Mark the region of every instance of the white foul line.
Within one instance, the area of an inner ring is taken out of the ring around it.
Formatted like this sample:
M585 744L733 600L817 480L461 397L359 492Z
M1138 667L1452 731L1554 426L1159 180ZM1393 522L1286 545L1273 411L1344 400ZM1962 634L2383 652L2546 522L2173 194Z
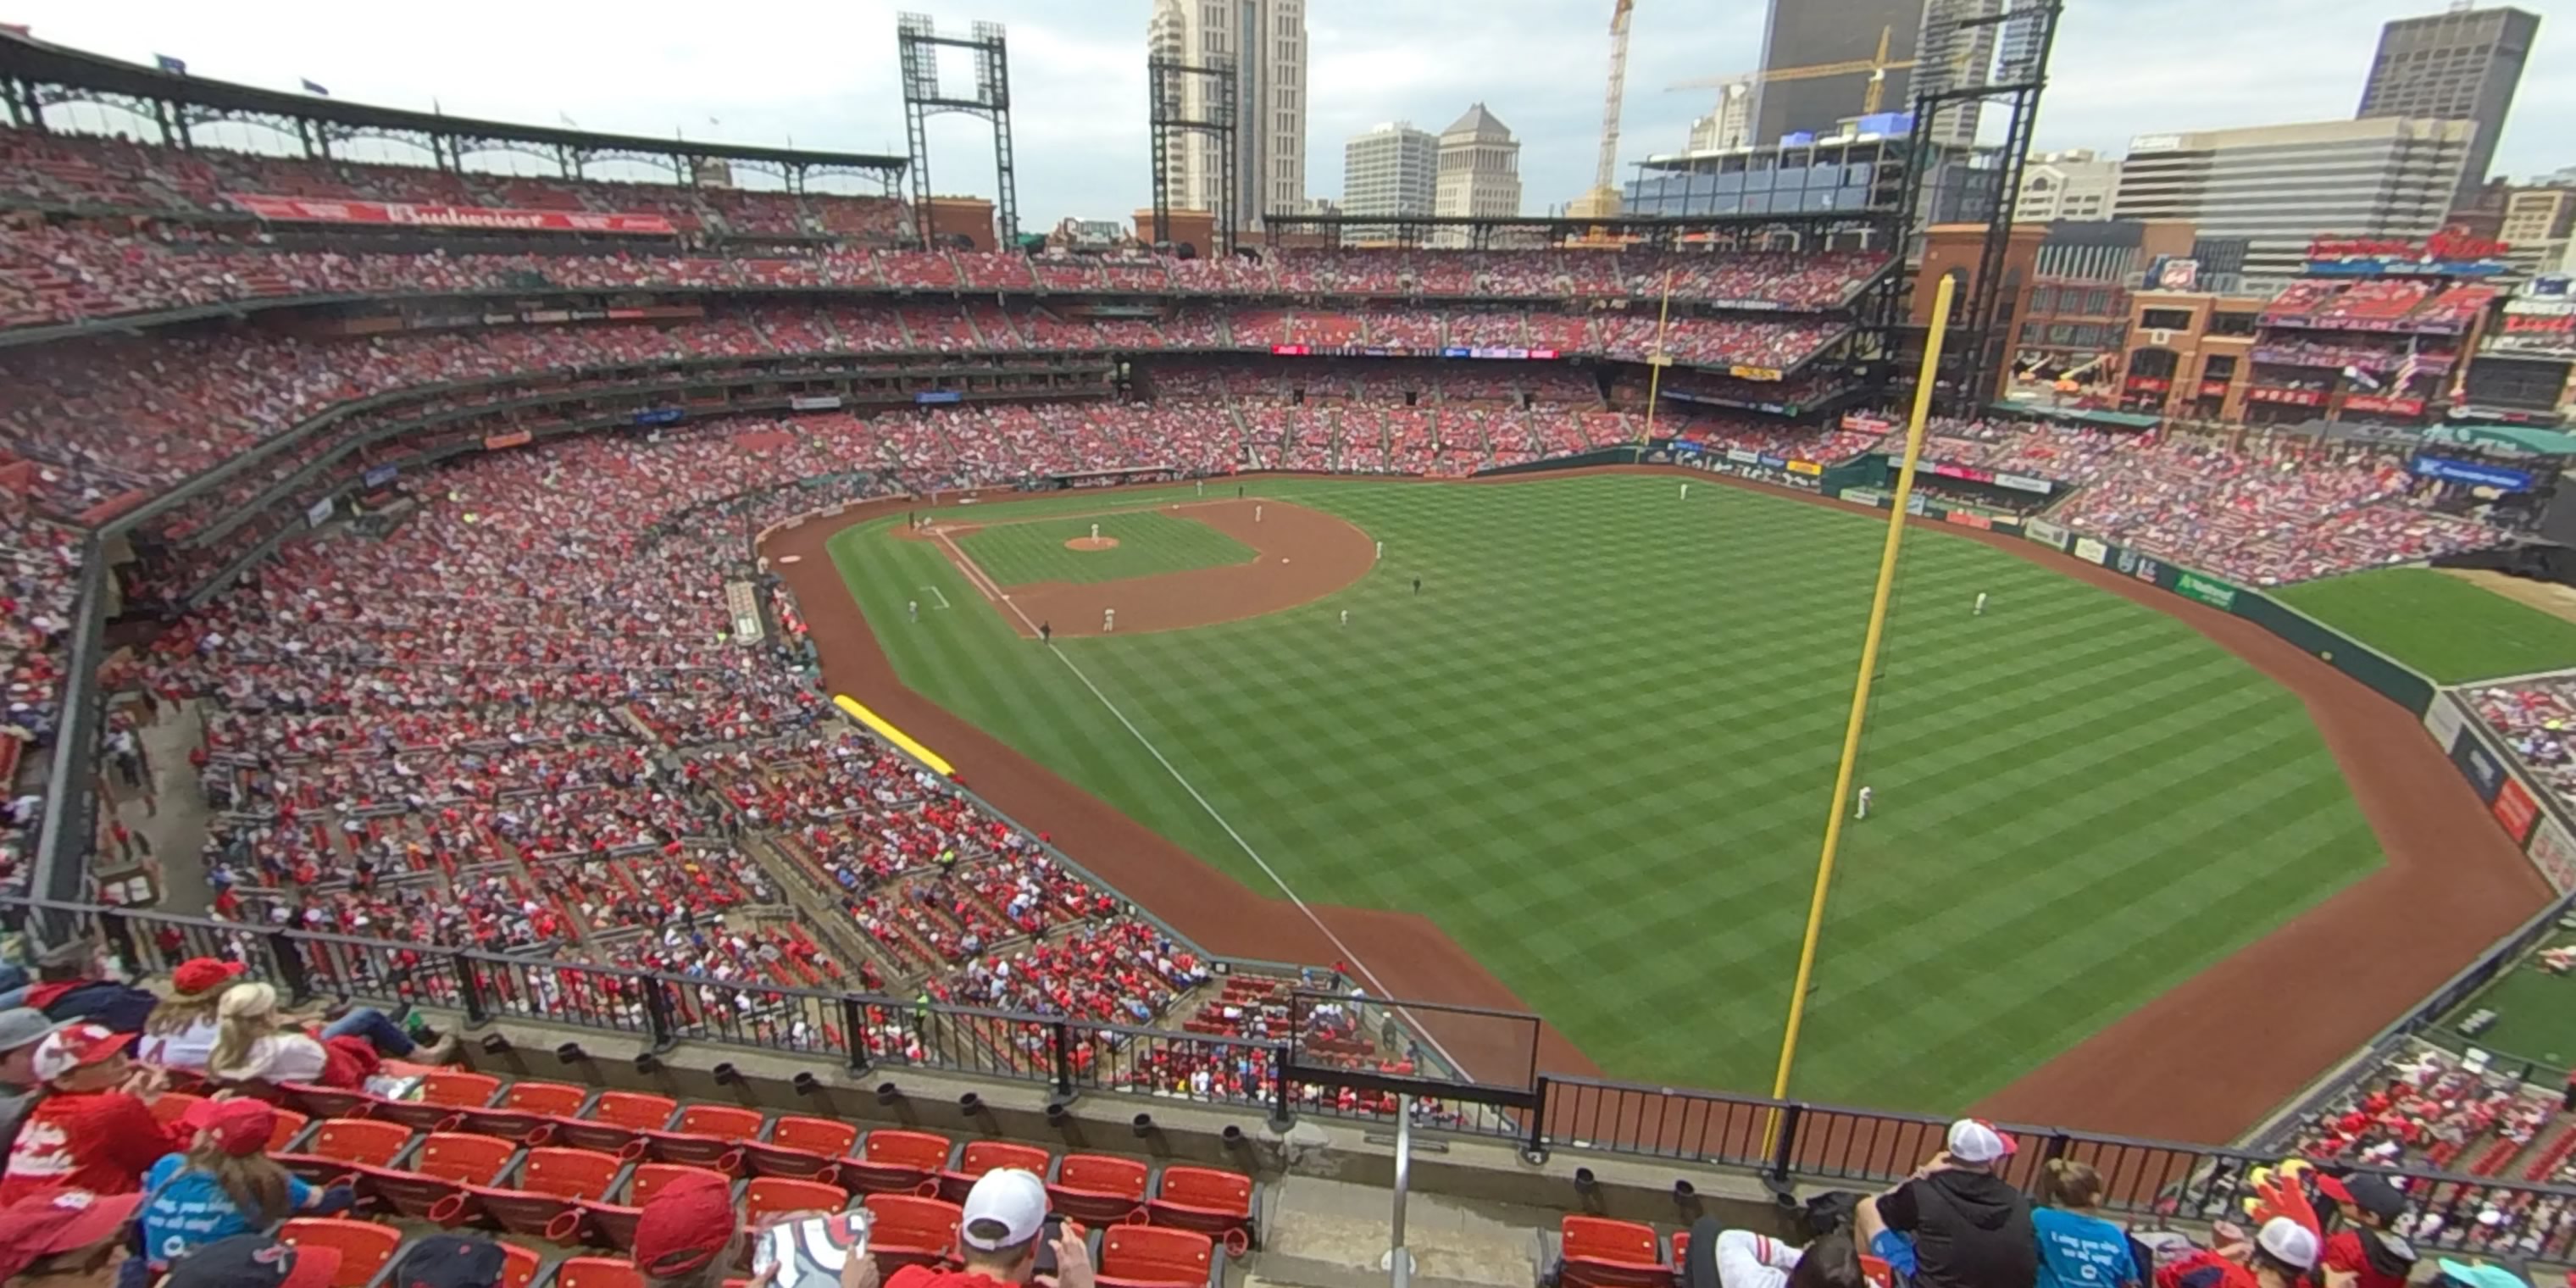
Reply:
M1155 759L1229 837L1273 882L1281 892L1332 944L1344 962L1365 978L1380 1000L1395 1002L1393 995L1366 965L1286 882L1246 840L1064 651L1050 644L1049 649ZM1473 1079L1462 1066L1417 1019L1413 1027L1452 1070L1456 1070L1462 1079ZM1017 604L1004 601L1034 634L1037 627Z
M932 594L938 601L937 608L944 610L951 608L950 602L945 599L944 593L936 586L925 585L919 588Z

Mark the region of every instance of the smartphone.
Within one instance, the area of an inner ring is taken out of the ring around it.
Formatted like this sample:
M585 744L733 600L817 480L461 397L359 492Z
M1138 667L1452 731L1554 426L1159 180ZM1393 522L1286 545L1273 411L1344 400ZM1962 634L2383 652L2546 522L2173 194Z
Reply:
M1064 1220L1061 1216L1051 1216L1043 1224L1036 1253L1033 1274L1053 1277L1057 1274L1058 1266L1054 1244L1062 1236Z
M848 1259L866 1252L869 1218L864 1209L840 1213L810 1216L784 1222L761 1231L755 1244L753 1266L755 1277L770 1274L766 1282L774 1288L836 1288Z

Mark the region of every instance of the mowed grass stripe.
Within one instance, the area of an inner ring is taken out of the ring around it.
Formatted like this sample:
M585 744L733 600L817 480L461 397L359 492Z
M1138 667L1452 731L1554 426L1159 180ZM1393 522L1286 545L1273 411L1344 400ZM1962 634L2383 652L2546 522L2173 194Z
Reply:
M1049 581L1078 584L1116 581L1162 573L1252 562L1256 552L1233 538L1185 515L1149 510L1130 510L1069 518L1021 520L993 524L954 538L957 546L1000 586L1013 587ZM1088 538L1095 529L1103 539L1119 543L1112 549L1090 551L1071 549L1067 543Z
M1614 1075L1748 1090L1767 1089L1883 530L1871 517L1703 485L1684 503L1666 477L1585 476L1463 488L1306 481L1246 486L1346 517L1387 546L1370 575L1316 604L1213 628L1060 645L1304 898L1427 914ZM1946 1112L2004 1083L2370 869L2378 849L2297 701L2174 621L1969 540L1910 534L1859 776L1879 789L1879 813L1849 831L1798 1086L1802 1095ZM1267 879L1063 667L1000 625L980 601L923 633L879 628L907 680L1249 884ZM867 604L867 566L892 539L874 539L843 562Z

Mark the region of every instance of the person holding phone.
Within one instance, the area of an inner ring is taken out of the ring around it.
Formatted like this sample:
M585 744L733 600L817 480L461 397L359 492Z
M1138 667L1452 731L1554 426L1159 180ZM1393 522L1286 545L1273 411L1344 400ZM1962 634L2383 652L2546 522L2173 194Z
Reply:
M958 1271L917 1265L901 1268L886 1280L882 1288L999 1288L1036 1282L1043 1270L1042 1257L1052 1254L1051 1278L1057 1288L1094 1288L1094 1275L1082 1226L1067 1220L1051 1233L1045 1184L1034 1172L1005 1168L988 1172L976 1182L965 1200L959 1234L964 1266ZM843 1275L843 1288L874 1288L872 1270L866 1284L851 1285L851 1275Z

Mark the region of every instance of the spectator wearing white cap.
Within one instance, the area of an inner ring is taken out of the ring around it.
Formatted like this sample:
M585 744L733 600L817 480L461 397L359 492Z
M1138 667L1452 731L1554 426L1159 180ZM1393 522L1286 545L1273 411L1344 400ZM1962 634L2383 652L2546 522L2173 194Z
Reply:
M2316 1268L2322 1254L2322 1242L2315 1231L2288 1217L2274 1217L2263 1225L2252 1240L2244 1239L2241 1231L2225 1225L2218 1227L2222 1245L2161 1266L2155 1273L2156 1288L2297 1288Z
M1034 1172L1005 1168L988 1172L973 1185L963 1206L958 1236L964 1263L960 1271L916 1265L901 1268L886 1280L885 1288L989 1288L1030 1283L1036 1273L1040 1246L1051 1248L1055 1259L1054 1277L1057 1288L1094 1288L1094 1276L1082 1228L1071 1221L1064 1222L1060 1238L1044 1239L1048 1200L1044 1183Z
M1858 1208L1858 1225L1868 1250L1922 1288L2033 1288L2038 1272L2037 1246L2028 1198L1996 1173L2017 1147L2011 1137L1979 1119L1961 1119L1948 1130L1945 1147L1907 1180Z

